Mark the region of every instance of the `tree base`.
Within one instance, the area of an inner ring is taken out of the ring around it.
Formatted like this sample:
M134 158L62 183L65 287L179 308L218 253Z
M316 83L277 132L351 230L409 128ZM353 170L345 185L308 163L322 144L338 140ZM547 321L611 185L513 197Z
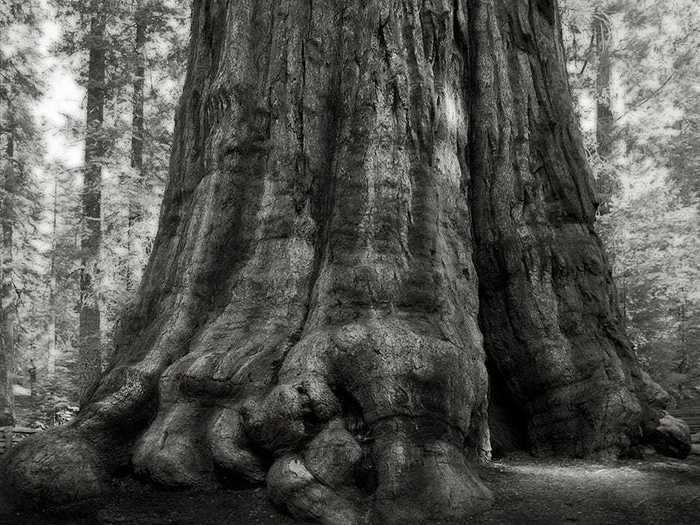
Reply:
M161 485L183 488L266 482L272 501L296 517L332 524L451 522L487 508L493 500L488 489L479 481L467 459L468 451L489 445L483 404L474 402L486 398L486 370L479 360L454 344L415 331L404 321L389 318L349 324L337 329L317 331L302 338L285 356L277 374L278 384L255 393L215 401L216 391L204 389L209 380L193 374L203 368L188 358L172 365L161 379L162 398L156 418L132 446L131 464L135 473ZM84 415L69 429L49 432L24 441L3 465L11 480L12 498L28 502L39 500L57 503L93 496L106 488L105 479L120 461L110 453L116 432ZM240 369L240 364L229 358L230 372Z

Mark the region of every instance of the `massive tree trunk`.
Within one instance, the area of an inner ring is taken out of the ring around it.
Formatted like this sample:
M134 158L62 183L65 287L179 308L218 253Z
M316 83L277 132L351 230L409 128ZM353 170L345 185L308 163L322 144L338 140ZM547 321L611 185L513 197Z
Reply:
M101 201L102 167L105 151L105 140L103 126L105 95L105 23L100 2L93 2L89 36L87 42L89 54L86 112L86 125L85 162L82 193L82 213L83 227L81 237L81 253L79 339L80 385L82 401L92 392L102 370L100 339L100 312L96 284L99 279L99 262L102 239L101 224Z
M265 482L274 501L294 514L328 523L421 523L462 518L489 505L491 496L475 475L470 461L489 453L487 360L497 400L493 440L561 454L620 452L642 439L639 426L656 427L665 394L641 374L621 326L608 265L593 227L596 206L568 91L555 2L540 0L387 1L350 2L286 0L238 2L195 1L189 71L178 116L170 177L155 246L140 289L138 304L125 314L114 358L94 395L70 428L26 442L5 464L15 496L69 499L102 490L105 477L124 468L162 484L179 487ZM32 459L49 453L52 459L30 471Z

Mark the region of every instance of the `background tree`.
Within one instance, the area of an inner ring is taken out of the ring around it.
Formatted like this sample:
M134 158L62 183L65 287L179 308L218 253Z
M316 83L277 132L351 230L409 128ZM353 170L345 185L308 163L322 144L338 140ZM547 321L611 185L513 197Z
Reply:
M596 88L596 110L595 115L596 153L601 161L599 166L610 166L616 138L614 128L612 70L613 37L612 33L613 28L610 16L605 10L599 8L594 11L591 24L595 49L596 74L595 78ZM598 192L598 199L601 204L599 208L599 213L604 214L609 212L610 202L617 188L619 192L619 182L616 178L614 170L605 169L596 174L596 188Z
M80 377L81 390L85 396L98 379L102 370L100 336L100 307L94 282L100 278L99 262L102 239L102 165L106 150L103 133L106 80L106 44L105 36L106 14L101 1L90 1L89 6L90 14L89 31L86 41L88 55L85 155L85 163L82 192L82 208L81 263L79 308L80 312L79 337L81 370Z
M39 20L36 5L32 2L1 2L0 7L0 30L3 35L3 42L0 46L0 168L2 172L2 184L0 188L0 212L2 219L2 251L0 262L0 425L13 424L14 417L13 385L15 381L18 358L18 345L23 329L20 323L22 300L35 291L33 285L35 248L30 241L36 223L37 197L32 171L39 157L35 149L37 134L30 108L40 94L40 81L34 67L35 54L31 42L35 39Z
M143 186L142 181L144 176L143 169L144 114L145 57L145 49L148 27L148 16L149 10L139 1L134 12L135 37L134 42L134 73L132 102L132 110L131 167L136 173L137 180L136 188L140 190ZM135 286L135 275L138 275L138 265L134 268L135 264L134 247L134 228L141 215L141 211L137 198L131 198L128 213L127 235L128 253L126 284L127 290L132 291Z
M66 55L79 55L89 49L83 81L88 93L87 113L95 117L83 131L79 125L76 131L86 140L86 172L83 211L94 217L82 220L80 320L82 327L80 341L83 349L79 362L84 372L83 391L94 383L94 375L101 371L101 364L110 354L112 328L117 314L132 295L132 283L138 281L145 253L152 240L154 221L162 191L165 153L154 149L153 136L164 133L167 140L174 110L171 91L179 82L183 67L174 67L167 55L182 53L172 47L186 45L186 39L177 40L187 19L185 6L176 2L90 2L78 0L57 3L58 12L66 27L59 50ZM154 77L163 82L163 88L154 88ZM151 92L143 93L147 85Z

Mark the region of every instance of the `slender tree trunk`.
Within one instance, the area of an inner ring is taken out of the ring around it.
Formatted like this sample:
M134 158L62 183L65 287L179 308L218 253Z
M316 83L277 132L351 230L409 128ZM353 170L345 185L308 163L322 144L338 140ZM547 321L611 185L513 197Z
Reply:
M87 126L82 202L83 228L80 241L82 260L82 267L80 281L80 321L79 326L80 382L82 397L89 393L101 374L100 327L100 316L99 303L96 293L96 285L100 279L99 270L100 249L102 240L101 225L101 201L102 167L105 150L104 143L103 118L105 98L105 57L104 40L105 28L103 16L100 12L100 3L96 1L91 21L88 47L89 53L86 120Z
M49 380L54 379L57 354L57 348L56 341L57 337L56 328L57 309L56 298L56 288L57 284L56 273L57 227L58 209L58 178L54 180L53 196L52 219L51 252L49 275L49 309L48 340L47 373Z
M688 321L687 317L688 303L684 290L681 293L683 294L680 301L679 310L678 335L679 347L678 355L680 359L678 366L678 372L681 374L686 374L690 371L691 365L691 358L688 346L688 338L687 329ZM680 384L681 391L682 393L683 384Z
M16 490L66 499L97 493L109 472L125 468L170 486L216 486L240 482L266 483L272 500L294 515L333 524L458 522L489 505L492 497L476 475L472 460L489 454L487 355L492 383L526 428L505 417L493 439L522 430L534 450L570 455L623 451L644 438L639 427L658 424L665 393L641 373L620 323L608 263L594 229L595 201L568 90L556 3L551 1L461 0L371 0L364 2L288 0L199 0L194 3L190 63L177 123L170 175L154 249L139 290L139 302L123 317L114 360L71 429L30 440L7 463ZM64 451L36 473L25 466L48 447ZM68 470L81 473L68 481L54 474Z
M133 184L133 191L130 195L128 217L128 253L126 286L128 290L133 290L138 282L140 270L135 250L137 242L135 228L142 216L141 203L142 192L144 188L143 157L144 125L144 94L145 72L146 18L140 2L135 12L135 44L134 48L135 62L132 102L132 130L131 153L131 168L135 171L136 179Z
M612 39L610 18L603 12L598 11L594 14L593 27L597 60L596 81L596 135L599 154L604 158L608 159L611 155L614 120L612 110L612 91L611 78L612 66L611 53Z
M595 117L597 153L605 163L611 161L614 142L614 118L612 108L613 101L611 76L612 70L612 31L611 20L605 12L598 10L594 13L592 25L597 61L596 78L596 108ZM601 205L598 211L602 214L609 213L610 200L614 190L615 183L614 176L609 169L603 169L597 179L596 190L598 194L598 199Z
M14 131L13 126L10 122L9 129L5 134L6 143L3 190L4 196L2 203L2 252L0 262L0 361L0 426L11 426L15 423L13 385L15 353L16 297L12 280L13 258L13 241L15 214L15 206L13 201L16 194L16 181L14 161Z

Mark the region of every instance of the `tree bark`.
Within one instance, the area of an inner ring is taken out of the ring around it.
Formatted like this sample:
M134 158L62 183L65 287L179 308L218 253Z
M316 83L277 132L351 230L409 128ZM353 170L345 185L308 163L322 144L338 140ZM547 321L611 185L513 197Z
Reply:
M568 91L556 4L548 0L388 1L351 2L286 0L238 2L195 1L189 69L177 122L169 181L154 249L140 287L138 304L125 313L115 355L97 389L70 429L31 440L6 463L17 497L50 492L56 501L95 493L109 474L126 467L159 483L179 487L266 482L272 500L295 515L328 523L421 523L459 520L490 505L491 495L476 476L470 461L490 454L486 356L501 407L515 407L522 417L495 421L496 442L521 431L536 451L575 455L623 451L642 438L640 424L658 421L665 394L640 372L620 323L609 267L593 227L596 205ZM49 444L61 453L38 474L21 466ZM59 469L80 473L55 482L50 476Z
M597 451L621 451L638 439L636 432L649 389L654 389L641 374L623 329L608 263L594 228L596 204L568 88L562 47L556 21L557 9L545 2L518 2L508 8L504 2L483 10L483 27L471 37L496 46L495 54L480 52L477 114L480 124L472 127L470 165L475 180L472 197L481 301L481 324L493 376L514 404L527 413L527 433L532 449L585 456ZM513 43L498 50L499 34Z
M105 150L105 140L103 128L105 93L105 23L99 2L94 2L88 41L89 54L86 117L87 127L85 149L85 162L82 195L82 209L83 227L81 235L81 255L79 341L80 377L81 396L83 400L91 393L102 372L100 341L100 312L96 289L96 284L99 279L99 261L102 238L101 225L101 201L102 167Z
M2 253L0 259L0 390L0 427L13 426L15 422L13 384L15 353L16 296L12 280L15 208L14 199L16 195L16 179L14 162L14 127L11 121L5 133L6 140L2 208Z
M132 101L132 130L131 153L131 168L135 171L136 178L133 182L133 190L129 199L127 240L128 252L126 285L128 290L133 290L138 283L138 278L140 270L135 253L135 228L142 215L140 200L144 182L143 163L144 117L145 48L147 32L146 19L142 4L139 2L134 16L135 30L134 56L135 62Z

